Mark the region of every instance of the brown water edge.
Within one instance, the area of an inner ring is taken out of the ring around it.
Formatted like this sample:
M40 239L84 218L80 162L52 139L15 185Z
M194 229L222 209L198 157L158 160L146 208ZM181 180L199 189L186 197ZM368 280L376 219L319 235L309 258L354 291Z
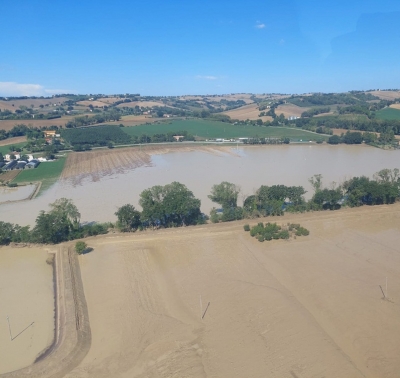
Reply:
M239 205L246 196L253 194L259 186L279 184L304 186L307 191L306 197L312 197L312 189L307 179L318 173L323 175L325 187L330 187L333 182L340 183L351 177L364 175L370 177L383 168L400 168L400 150L387 151L367 146L323 146L314 145L268 146L263 147L253 146L224 146L222 150L217 147L209 147L198 150L194 146L189 149L161 149L157 146L144 152L150 156L150 164L134 167L125 166L117 172L112 169L98 170L91 174L88 168L80 178L63 174L63 178L40 196L31 201L13 204L0 205L0 220L27 225L33 225L40 210L48 210L48 204L62 197L71 198L80 210L82 221L115 221L115 213L120 206L130 203L139 208L139 196L142 191L154 185L163 185L176 181L182 182L201 200L203 212L208 213L214 205L208 198L212 185L225 181L233 182L241 187ZM93 162L84 164L94 168Z
M14 203L22 201L30 200L36 196L41 186L41 182L37 182L35 183L23 184L16 187L6 187L0 188L0 205L4 203Z

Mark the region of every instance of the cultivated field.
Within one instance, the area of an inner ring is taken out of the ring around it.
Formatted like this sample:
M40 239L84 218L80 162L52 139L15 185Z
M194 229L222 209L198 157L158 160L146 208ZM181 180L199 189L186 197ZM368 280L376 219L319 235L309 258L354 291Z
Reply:
M42 120L38 119L18 120L0 120L0 129L6 130L10 130L16 125L21 124L25 124L25 125L34 127L51 126L55 125L58 126L63 126L70 120L74 118L73 116L66 116L66 117L51 119L46 119Z
M95 252L79 257L92 334L92 346L80 365L65 376L70 378L107 377L342 377L396 377L400 369L398 354L400 347L400 256L398 252L400 229L400 205L361 208L334 212L330 211L272 218L272 221L300 223L311 231L310 236L288 241L259 242L243 231L243 222L136 233L132 235L111 235L88 240ZM384 300L379 285L385 290L387 276L389 300Z
M0 247L0 254L0 375L4 373L16 370L32 364L42 351L52 343L54 335L54 310L53 277L52 267L45 262L49 255L44 248L22 248ZM12 340L10 338L7 317L9 317Z
M376 115L378 119L393 120L400 120L400 109L391 107L389 108L385 108L376 112Z
M151 155L163 154L175 151L199 151L211 153L217 153L221 151L228 153L229 149L222 146L193 146L176 143L176 145L153 145L122 148L94 150L89 152L81 153L69 153L67 159L64 169L60 178L64 180L69 180L75 185L79 183L85 178L89 178L93 181L99 181L101 177L117 173L123 173L142 166L151 166Z
M221 113L227 115L233 119L242 120L254 120L261 119L263 122L268 121L272 121L272 117L269 116L259 117L260 111L257 104L256 103L252 103L241 107L236 109L231 110Z
M244 137L265 137L276 138L287 137L293 140L313 140L326 139L322 135L310 132L304 131L298 128L278 127L261 127L250 125L231 124L222 122L194 119L186 120L174 120L163 123L136 126L122 129L130 135L140 136L142 134L153 135L159 133L175 132L184 130L193 135L203 139L227 138L225 139Z
M19 137L15 137L2 140L0 140L0 146L5 146L18 144L24 142L26 142L27 138L26 136L21 136Z
M13 183L20 183L41 182L39 194L47 189L58 180L63 170L66 159L65 157L62 157L52 162L42 162L37 168L33 169L26 169L22 170L19 174L13 181Z
M137 148L126 148L122 149L107 149L95 150L83 153L76 152L68 154L64 169L60 178L64 180L71 180L75 184L81 182L84 178L89 177L94 181L99 181L102 176L109 175L113 173L119 173L145 165L150 165L151 159L147 153L142 152Z
M142 107L148 107L150 108L158 106L159 107L165 106L164 103L156 101L134 101L136 102L132 102L122 103L116 106L119 107L133 107L137 106Z
M310 109L309 107L300 107L296 105L289 103L286 104L278 106L275 111L276 115L284 114L285 118L288 118L292 116L300 117L302 113Z
M387 100L393 100L397 98L400 98L400 91L370 91L372 92L368 92L375 96L379 97L380 99Z
M146 115L129 115L125 116L122 116L120 121L109 122L103 123L109 125L113 124L117 125L122 124L125 126L134 126L141 125L145 123L153 123L163 118L150 117ZM102 124L97 124L100 125Z
M393 104L389 106L391 107L389 108L391 108L395 109L400 110L400 104Z
M87 106L92 105L94 107L98 107L103 108L101 107L106 106L108 105L104 102L100 100L91 101L87 100L83 100L85 101L80 101L76 103L76 105L81 106L89 107Z
M5 183L13 181L21 171L19 170L13 170L11 171L7 171L0 173L0 182Z
M14 111L21 106L25 106L31 109L31 104L35 108L39 107L40 105L49 106L56 104L56 105L60 105L69 98L63 97L56 97L58 98L36 99L17 99L6 101L0 99L0 110L7 110Z

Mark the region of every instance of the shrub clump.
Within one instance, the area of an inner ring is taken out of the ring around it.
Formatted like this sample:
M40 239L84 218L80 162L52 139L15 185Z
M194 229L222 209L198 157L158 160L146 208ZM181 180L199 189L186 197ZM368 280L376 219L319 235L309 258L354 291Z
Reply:
M257 240L261 242L265 241L276 240L280 239L287 240L291 238L291 237L295 238L297 236L305 236L309 235L309 231L305 228L300 226L300 224L291 224L289 223L283 227L274 223L264 223L260 222L256 225L251 228L248 224L244 225L244 231L250 231L250 235L257 238Z

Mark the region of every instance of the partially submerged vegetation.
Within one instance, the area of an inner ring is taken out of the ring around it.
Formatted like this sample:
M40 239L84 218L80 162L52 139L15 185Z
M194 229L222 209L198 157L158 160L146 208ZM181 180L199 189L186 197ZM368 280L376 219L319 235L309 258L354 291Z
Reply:
M203 224L210 218L201 212L201 203L186 186L177 181L164 186L154 186L141 192L139 203L143 210L141 212L129 203L116 210L117 223L100 223L80 224L80 213L71 200L63 198L50 205L51 210L47 212L42 211L36 219L36 225L32 230L27 226L23 227L0 221L0 244L7 244L11 242L56 243L107 233L109 229L117 228L122 232L133 232L139 230L175 227ZM384 169L377 173L372 180L363 176L349 179L339 186L323 187L322 175L315 175L309 180L314 189L314 195L308 202L304 198L305 191L303 187L279 185L268 186L262 185L254 194L244 199L243 207L237 205L240 188L234 184L226 182L212 186L209 198L222 207L211 210L210 219L213 223L230 221L249 218L250 219L268 216L280 216L287 212L295 213L308 211L337 210L343 206L356 207L366 205L392 204L400 198L400 171L396 169ZM293 234L297 236L307 235L308 231L298 225L288 225L281 229L277 226L259 224L252 232L249 227L245 226L253 235L268 240L279 237L284 239Z

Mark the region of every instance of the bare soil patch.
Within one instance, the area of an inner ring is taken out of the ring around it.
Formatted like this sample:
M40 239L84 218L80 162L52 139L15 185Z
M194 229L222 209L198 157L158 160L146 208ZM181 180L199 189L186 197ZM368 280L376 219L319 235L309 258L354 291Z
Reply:
M22 124L26 124L24 125L35 127L50 126L54 125L59 126L63 126L70 120L74 118L73 116L68 116L66 117L43 120L36 119L18 120L0 120L0 129L7 130L11 130L15 125Z
M147 123L153 123L163 119L165 118L150 117L146 115L136 115L138 116L132 115L128 115L126 116L122 116L120 121L115 121L104 123L105 124L113 124L117 125L122 124L125 126L134 126L141 125ZM101 125L103 124L98 124Z
M92 101L86 100L82 101L80 101L76 103L78 106L84 106L89 107L87 106L92 105L94 107L102 107L107 105L103 102L99 100Z
M310 109L309 107L300 107L296 105L288 103L283 105L279 105L275 111L275 112L278 116L282 113L284 114L285 118L287 118L291 116L300 117L302 113Z
M158 106L159 107L165 106L165 104L161 102L155 101L137 101L133 102L129 102L118 104L117 107L129 107L129 108L137 106L142 107L148 107L150 108Z
M12 171L7 171L0 173L0 182L5 183L10 182L15 179L15 178L20 172L20 170L10 170Z
M15 137L2 140L0 140L0 146L11 145L21 143L27 141L27 137L25 136L18 136L20 137Z
M368 92L375 96L379 97L380 99L387 100L393 100L397 98L400 98L400 92L398 91L370 91L372 92Z
M243 222L136 233L132 235L110 235L89 240L95 252L79 257L92 331L92 347L82 363L65 377L261 377L395 377L400 369L399 351L400 311L400 256L398 249L400 230L400 204L395 205L284 216L278 220L303 224L312 233L307 237L286 241L259 242L243 231ZM383 300L379 285L383 285L388 277L389 300Z
M251 103L253 104L246 105L239 108L228 111L221 113L228 115L232 119L245 120L249 119L250 120L255 120L260 119L264 122L268 120L268 121L272 121L272 117L269 116L259 117L260 111L257 104L255 103Z
M391 108L398 109L400 110L400 104L394 104L390 105Z

